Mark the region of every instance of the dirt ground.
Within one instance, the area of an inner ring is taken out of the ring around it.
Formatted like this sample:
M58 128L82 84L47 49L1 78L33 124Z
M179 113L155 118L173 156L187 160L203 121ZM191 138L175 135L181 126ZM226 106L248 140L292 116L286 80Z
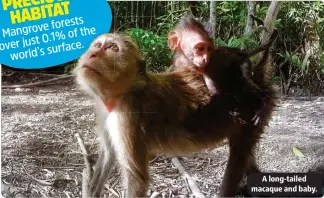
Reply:
M96 152L97 146L94 124L95 117L92 108L93 102L74 85L59 85L43 88L2 90L1 105L2 109L1 122L1 156L2 194L7 197L81 197L81 186L82 170L84 166L82 154L74 134L79 131L92 154ZM310 100L304 99L292 99L281 101L280 106L274 114L273 118L258 148L257 156L261 170L268 172L302 172L315 171L324 174L324 98L318 97ZM180 159L186 169L195 180L204 194L208 197L214 196L218 191L227 160L228 152L227 146L223 146L211 151L207 151L187 157L181 157ZM170 158L159 156L151 162L150 170L151 180L151 192L156 191L167 197L171 196L192 195L185 181L180 175L178 171L172 164ZM117 169L109 181L109 189L106 189L106 196L113 196L120 195L120 189ZM305 157L298 157L293 151L293 147L297 147Z

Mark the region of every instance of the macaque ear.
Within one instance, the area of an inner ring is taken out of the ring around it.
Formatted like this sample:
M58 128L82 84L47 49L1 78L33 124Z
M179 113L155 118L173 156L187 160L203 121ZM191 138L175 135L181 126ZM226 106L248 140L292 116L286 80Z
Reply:
M180 41L178 33L175 31L171 31L170 33L169 31L168 38L168 45L171 50L177 50L179 49L179 45Z

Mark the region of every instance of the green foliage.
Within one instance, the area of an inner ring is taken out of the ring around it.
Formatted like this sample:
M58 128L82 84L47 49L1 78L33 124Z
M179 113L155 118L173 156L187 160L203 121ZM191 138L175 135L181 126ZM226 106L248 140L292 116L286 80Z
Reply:
M286 44L297 45L301 44L301 40L306 38L304 37L310 34L305 27L305 23L306 24L310 22L317 31L319 38L323 38L324 38L324 3L319 1L313 2L306 2L300 1L302 2L287 2L283 3L278 16L276 22L278 22L277 28L280 28L280 33L285 40ZM320 39L321 47L324 48L324 40Z
M255 17L259 18L260 19L264 19L268 10L269 6L269 3L260 3L256 5L255 13Z
M132 28L125 32L139 45L139 47L141 52L142 52L147 63L148 70L153 71L163 71L167 68L169 67L172 55L170 50L167 45L167 37L162 37L155 34L153 32L137 28Z
M167 34L183 16L190 12L188 1L147 1L127 2L117 1L111 3L115 18L112 29L120 31L128 30L128 32L139 45L148 63L149 70L157 71L161 71L170 64L172 55L171 51L167 48ZM292 51L305 42L312 44L317 43L319 38L320 47L315 50L324 49L324 2L318 1L311 1L288 2L290 1L281 3L279 14L274 22L275 27L279 33L278 38L272 49L272 58L278 66L281 60L280 55L284 59L290 56ZM244 37L248 11L248 2L242 1L218 1L216 5L217 21L215 30L217 35L215 39L218 46L224 46L244 48L253 48L259 46L260 37L263 30L261 26L257 27L254 22L252 29L252 35L249 37ZM299 75L301 73L315 70L307 70L302 58L306 55L304 51L300 51L300 53L289 58L289 62L295 69L284 78L290 78L295 76L298 81L306 75ZM210 13L210 2L206 1L198 1L195 5L199 14L195 16L203 21L208 21ZM264 21L268 9L271 2L262 2L258 1L256 5L254 16ZM324 56L322 53L321 58L321 70L324 74ZM251 58L252 63L256 60L257 55ZM278 77L274 77L273 81L279 81Z
M227 26L227 27L231 26L236 29L233 29L233 32L240 31L244 30L247 17L247 11L246 2L236 1L225 1L223 2L219 2L217 6L216 13L217 11L217 17L221 24L223 24L223 27Z
M289 57L290 57L290 62L294 67L304 70L306 69L306 65L302 63L302 62L299 57L295 54L291 56L291 53L287 51L284 53L277 53L277 55L279 55L281 57L285 59Z
M236 38L235 36L231 38L228 43L228 46L232 47L249 48L254 48L258 46L258 43L254 40L251 38L247 36L242 36L244 37Z
M227 46L227 43L219 37L217 37L216 40L216 45L219 46Z
M163 34L161 35L165 34L173 28L174 28L173 20L174 21L179 21L177 20L181 18L181 15L180 15L166 14L168 15L164 15L157 17L157 28L155 32L158 33Z
M314 2L314 4L318 13L316 24L318 24L317 27L317 31L320 39L321 37L320 41L322 49L324 49L324 38L323 40L324 36L324 2Z
M243 35L244 33L247 20L248 10L247 11L248 2L240 1L226 1L217 3L217 25L219 24L220 28L218 32L220 37L226 38L230 38L234 35ZM257 2L254 15L258 18L262 20L265 18L269 6L269 2ZM254 30L254 37L259 37L260 29L256 29L258 31Z
M281 78L279 77L281 76L273 76L271 80L273 81L271 82L278 83L279 83Z
M242 48L249 49L258 47L258 43L255 40L248 36L244 36L240 37L232 36L227 42L218 37L216 40L216 45L219 46L225 46L229 47ZM257 60L256 61L256 56L254 56L249 59L253 62L251 63L255 63Z
M237 47L238 48L254 48L258 46L258 44L255 40L248 36L244 36L240 37L232 36L227 42L218 37L216 40L216 45L219 46Z

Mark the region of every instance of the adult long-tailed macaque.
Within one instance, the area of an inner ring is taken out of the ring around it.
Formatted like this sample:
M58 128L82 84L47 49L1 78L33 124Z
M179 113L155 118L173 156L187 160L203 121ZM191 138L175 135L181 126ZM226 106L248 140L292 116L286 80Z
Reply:
M93 96L96 103L96 112L98 132L101 140L101 149L95 170L90 182L90 196L95 197L99 196L104 184L116 160L122 170L125 186L127 190L127 197L144 197L148 189L149 181L148 169L149 153L161 153L178 154L200 150L208 145L213 147L220 138L208 139L211 135L185 131L183 127L184 117L207 103L209 99L207 90L202 80L198 76L186 71L169 74L152 74L146 72L145 64L137 47L129 38L116 34L104 34L95 39L88 50L80 58L78 64L74 71L77 77L77 81L86 92ZM219 136L216 132L213 136Z
M180 68L186 67L203 75L206 84L209 90L211 95L223 94L232 95L232 99L236 99L237 105L234 107L237 109L236 114L241 114L244 109L251 109L249 116L246 112L242 114L248 117L242 118L238 118L247 123L252 119L255 125L260 124L262 115L266 113L268 104L270 102L268 95L273 96L272 88L265 78L267 61L268 61L270 47L275 39L277 32L274 33L268 43L260 46L254 49L245 49L226 47L215 47L213 41L203 24L189 15L180 20L173 31L169 32L168 39L169 47L177 52L174 58L173 64L170 69L170 71ZM252 75L252 64L249 58L254 55L265 50L265 52L257 65L256 64L254 75Z
M221 196L234 196L239 182L244 172L255 168L254 159L251 154L254 146L264 128L258 125L259 130L248 133L242 129L243 125L234 121L228 111L234 104L229 104L225 96L220 95L216 104L217 113L213 113L212 118L204 117L211 120L196 130L187 130L184 126L185 119L199 110L207 107L210 102L210 96L203 79L200 75L185 68L173 72L156 74L147 72L138 47L127 37L117 34L104 34L95 39L88 50L81 56L74 71L77 77L77 81L85 91L95 99L97 113L97 125L101 143L101 149L95 170L90 182L90 196L95 197L99 196L115 162L121 167L124 186L127 190L126 197L145 197L149 184L149 154L181 155L194 152L198 152L202 149L216 147L218 143L226 138L230 138L230 155L221 189Z

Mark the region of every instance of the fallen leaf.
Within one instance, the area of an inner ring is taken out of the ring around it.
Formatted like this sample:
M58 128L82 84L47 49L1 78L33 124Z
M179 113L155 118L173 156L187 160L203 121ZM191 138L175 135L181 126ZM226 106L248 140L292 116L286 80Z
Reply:
M304 157L304 155L297 147L293 147L293 151L296 156L300 157Z

